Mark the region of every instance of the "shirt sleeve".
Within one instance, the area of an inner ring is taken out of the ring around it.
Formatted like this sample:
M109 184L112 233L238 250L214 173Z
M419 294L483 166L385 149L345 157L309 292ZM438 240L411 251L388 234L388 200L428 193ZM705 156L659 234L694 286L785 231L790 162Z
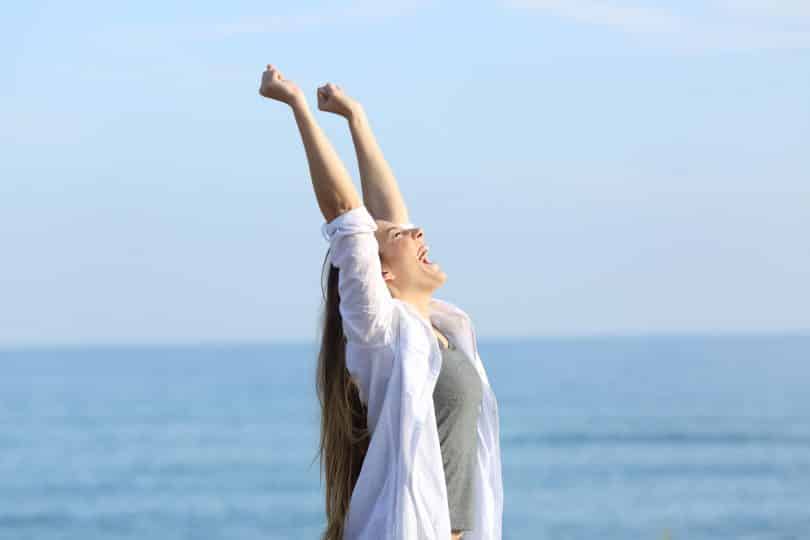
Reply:
M392 334L393 299L382 275L382 269L379 253L379 246L374 233L377 229L377 225L365 206L359 206L340 215L322 226L322 234L330 245L329 262L339 269L338 288L340 299L339 309L343 323L343 327L347 340L362 344L375 345L387 342Z

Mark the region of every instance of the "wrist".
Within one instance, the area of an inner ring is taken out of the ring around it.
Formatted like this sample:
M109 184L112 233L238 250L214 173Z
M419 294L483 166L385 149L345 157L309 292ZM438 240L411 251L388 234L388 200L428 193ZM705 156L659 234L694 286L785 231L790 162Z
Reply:
M309 111L308 110L308 104L304 95L299 95L290 100L289 105L295 114Z
M351 105L346 115L346 119L351 123L354 122L360 122L365 120L365 112L362 106L358 103Z

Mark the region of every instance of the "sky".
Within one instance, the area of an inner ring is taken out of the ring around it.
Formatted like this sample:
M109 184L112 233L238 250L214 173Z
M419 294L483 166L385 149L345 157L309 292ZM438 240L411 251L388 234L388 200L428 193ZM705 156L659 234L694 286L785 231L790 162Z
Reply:
M632 334L809 332L810 320L810 3L784 0L634 1L524 0L457 3L420 1L111 3L79 2L17 2L5 8L0 44L0 333L0 347L112 344L234 342L309 342L317 339L321 304L321 270L327 248L298 131L288 107L257 95L261 73L269 62L304 89L318 120L359 187L359 173L346 121L316 109L315 88L332 81L361 102L408 204L411 220L423 227L432 255L449 277L434 296L456 303L472 316L479 338Z

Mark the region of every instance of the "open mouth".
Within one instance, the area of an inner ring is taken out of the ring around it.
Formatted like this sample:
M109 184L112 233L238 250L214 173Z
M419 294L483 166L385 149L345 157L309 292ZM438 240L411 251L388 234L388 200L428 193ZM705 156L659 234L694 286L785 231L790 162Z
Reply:
M426 247L421 248L419 253L417 256L417 258L421 263L429 266L434 264L428 259L427 254L429 250L429 247L425 246Z

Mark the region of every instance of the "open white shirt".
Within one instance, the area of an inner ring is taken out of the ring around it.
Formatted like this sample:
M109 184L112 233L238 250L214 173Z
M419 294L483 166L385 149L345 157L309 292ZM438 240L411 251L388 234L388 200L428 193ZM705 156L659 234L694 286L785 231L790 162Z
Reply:
M430 322L411 305L392 297L383 278L378 243L374 234L378 226L364 205L344 213L322 226L322 233L330 245L329 261L339 269L340 311L347 340L346 362L349 373L357 380L361 400L367 404L368 426L371 433L369 447L351 498L344 531L344 540L449 540L451 532L447 491L432 395L442 362L441 352L431 322L471 359L482 380L483 395L477 428L477 455L475 471L475 518L473 530L464 532L464 540L501 540L503 499L499 430L498 405L477 349L477 341L470 316L450 302L433 298L430 304Z

